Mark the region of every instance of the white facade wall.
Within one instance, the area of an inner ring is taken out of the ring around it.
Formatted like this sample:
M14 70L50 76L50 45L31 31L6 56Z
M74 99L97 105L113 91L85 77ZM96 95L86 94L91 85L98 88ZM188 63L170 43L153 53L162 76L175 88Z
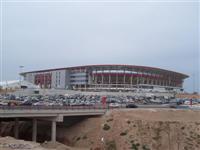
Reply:
M66 89L70 88L70 71L68 70L66 70L66 75L65 80L66 78L65 82L66 86L65 87Z
M35 84L35 74L33 73L29 73L24 76L24 80L33 84Z
M57 71L52 71L52 80L51 87L54 88L58 88L65 89L66 87L66 70L55 70Z

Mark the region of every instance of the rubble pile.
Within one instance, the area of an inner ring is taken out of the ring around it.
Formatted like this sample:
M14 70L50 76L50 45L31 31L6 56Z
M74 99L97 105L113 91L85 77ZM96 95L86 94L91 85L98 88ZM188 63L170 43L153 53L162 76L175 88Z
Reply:
M0 149L3 150L46 150L44 147L43 149L39 143L32 142L21 140L17 140L11 137L1 137L0 140Z

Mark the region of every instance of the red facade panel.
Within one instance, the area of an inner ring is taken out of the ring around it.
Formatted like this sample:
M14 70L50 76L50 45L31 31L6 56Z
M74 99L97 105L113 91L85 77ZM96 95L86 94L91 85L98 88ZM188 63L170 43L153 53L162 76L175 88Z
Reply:
M51 73L45 73L43 74L36 74L35 77L35 83L36 85L40 85L40 87L50 88L52 80L51 79L51 75L52 77Z

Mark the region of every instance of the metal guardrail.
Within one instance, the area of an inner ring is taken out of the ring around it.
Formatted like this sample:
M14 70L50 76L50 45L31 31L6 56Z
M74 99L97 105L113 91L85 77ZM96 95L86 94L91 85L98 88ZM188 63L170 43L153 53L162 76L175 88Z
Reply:
M126 106L114 107L109 107L108 105L104 106L100 105L96 105L92 106L0 106L0 110L14 110L12 111L17 110L67 110L65 111L70 110L104 110L121 109L126 108ZM174 108L174 107L158 105L137 105L137 108ZM193 108L177 106L176 108L179 109L195 109L199 110L200 108Z
M0 106L0 110L89 110L93 109L95 110L102 109L100 110L105 109L103 110L108 109L110 108L107 106Z

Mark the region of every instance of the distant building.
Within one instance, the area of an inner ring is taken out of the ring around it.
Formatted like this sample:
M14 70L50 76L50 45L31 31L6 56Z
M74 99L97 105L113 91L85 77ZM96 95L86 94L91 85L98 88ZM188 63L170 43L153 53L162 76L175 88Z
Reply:
M190 77L184 74L162 69L151 67L144 66L124 65L89 65L87 66L81 66L62 68L51 69L35 71L20 73L24 78L24 80L40 86L42 88L68 89L81 90L102 90L107 91L105 90L112 91L139 91L143 90L150 91L158 91L162 92L173 91L179 92L183 90L182 87L184 79Z
M2 89L18 89L22 88L35 89L39 89L39 86L38 86L33 83L31 83L26 81L12 80L8 80L10 81L6 81L0 82L0 85Z

